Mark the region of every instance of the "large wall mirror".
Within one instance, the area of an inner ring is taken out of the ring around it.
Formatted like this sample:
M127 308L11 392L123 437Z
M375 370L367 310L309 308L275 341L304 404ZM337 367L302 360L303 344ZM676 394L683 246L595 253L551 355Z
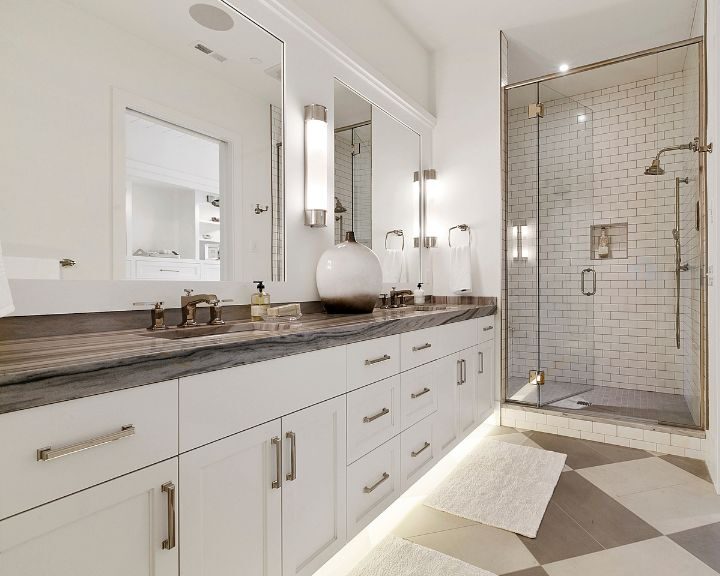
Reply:
M421 163L421 142L418 134L341 82L336 79L334 102L334 162L335 170L334 195L334 231L336 243L342 242L347 232L354 231L356 240L374 251L382 262L384 288L413 286L420 281L420 249L415 245L420 231L420 187L417 179Z
M0 108L5 112L0 163L3 180L0 238L10 278L94 280L285 280L283 138L283 43L221 0L21 0L1 3L0 29L3 39L0 63L3 74Z

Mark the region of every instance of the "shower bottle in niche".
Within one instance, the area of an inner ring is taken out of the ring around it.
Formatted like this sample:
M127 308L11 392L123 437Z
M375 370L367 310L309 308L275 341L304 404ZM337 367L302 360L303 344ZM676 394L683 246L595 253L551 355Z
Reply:
M607 258L609 254L609 247L610 239L607 233L607 228L603 227L601 231L598 243L597 254L598 258Z

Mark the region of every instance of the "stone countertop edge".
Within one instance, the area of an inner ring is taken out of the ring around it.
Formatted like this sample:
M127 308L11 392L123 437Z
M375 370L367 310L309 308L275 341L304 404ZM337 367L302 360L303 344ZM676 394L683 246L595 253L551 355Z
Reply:
M497 305L459 305L450 310L408 313L401 317L382 318L377 316L348 323L348 317L337 318L338 325L332 325L333 318L324 319L321 326L278 333L266 333L250 339L233 339L230 335L211 341L205 338L183 342L182 347L156 346L158 350L137 352L138 339L133 341L134 346L124 356L119 346L128 340L120 342L114 357L62 363L54 362L52 366L34 366L7 372L0 371L0 414L12 412L95 395L293 355L492 315L496 313ZM95 339L104 339L109 346L120 333L92 334ZM156 340L133 331L138 338L148 339L148 344ZM127 339L128 331L121 332ZM38 364L37 353L33 361Z

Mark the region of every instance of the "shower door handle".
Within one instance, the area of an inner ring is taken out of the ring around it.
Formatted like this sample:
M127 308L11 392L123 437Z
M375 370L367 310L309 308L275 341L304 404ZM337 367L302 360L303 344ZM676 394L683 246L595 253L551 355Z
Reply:
M596 277L596 273L595 269L591 268L586 268L581 271L581 292L586 296L593 296L596 292L597 282ZM585 274L588 272L592 272L592 291L585 291Z

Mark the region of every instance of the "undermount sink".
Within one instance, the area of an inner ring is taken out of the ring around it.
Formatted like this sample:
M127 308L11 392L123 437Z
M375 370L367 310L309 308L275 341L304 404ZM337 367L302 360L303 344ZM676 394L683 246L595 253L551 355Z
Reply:
M143 335L153 337L173 340L211 336L242 332L275 332L283 330L287 330L298 326L298 323L284 322L237 322L235 323L227 323L219 325L208 325L204 324L193 327L175 327L164 330L150 331L143 332Z

